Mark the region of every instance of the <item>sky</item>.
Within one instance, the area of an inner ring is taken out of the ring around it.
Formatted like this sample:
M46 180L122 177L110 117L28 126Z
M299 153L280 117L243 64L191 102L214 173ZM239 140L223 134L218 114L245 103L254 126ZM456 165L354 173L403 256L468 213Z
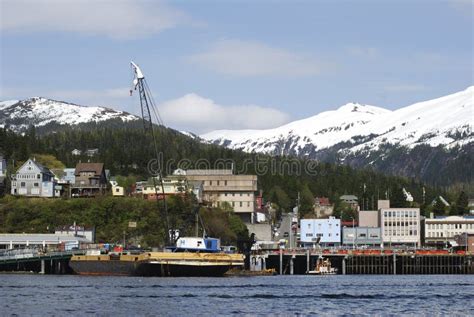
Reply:
M0 8L0 100L23 99L39 96L85 105L100 105L139 114L138 95L129 96L132 78L130 59L140 65L150 87L165 125L181 130L202 133L218 129L260 129L276 127L294 120L304 118L354 102L382 107L392 110L466 89L474 83L473 30L474 1L468 0L359 0L321 1L260 0L147 1L133 0L1 0Z

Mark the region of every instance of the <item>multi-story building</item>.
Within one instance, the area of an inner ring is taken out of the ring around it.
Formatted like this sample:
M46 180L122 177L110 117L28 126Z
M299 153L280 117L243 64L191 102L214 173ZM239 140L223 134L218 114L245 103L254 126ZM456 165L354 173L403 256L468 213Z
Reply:
M359 246L367 245L368 246L380 246L382 243L382 235L380 227L343 227L342 232L342 241L344 245Z
M232 207L235 213L240 216L243 221L249 223L254 223L256 218L255 214L256 208L257 175L235 175L232 170L228 169L216 170L185 170L186 178L190 181L201 181L203 184L203 200L212 206L219 207L226 205Z
M341 241L341 220L334 217L330 217L327 219L300 219L300 241L303 246L314 246L317 244L327 246L333 246L340 245Z
M474 234L474 216L439 216L432 218L425 218L425 244L433 244L449 242L454 241L456 236L466 234Z
M156 195L158 194L158 198L161 199L163 195L163 191L165 196L174 195L182 195L193 192L199 202L203 201L202 200L202 192L200 184L203 183L196 181L188 181L185 174L183 174L182 170L176 170L173 174L165 177L163 177L163 188L159 178L155 178L155 183L153 183L153 179L146 182L137 182L136 188L138 193L142 193L146 199L156 199ZM155 189L155 185L156 183L156 191Z
M107 179L103 163L77 163L75 170L75 182L72 188L72 197L93 196L105 194L107 187Z
M382 231L382 235L384 244L393 245L408 244L420 246L421 242L420 225L420 208L380 208L380 224Z
M60 197L60 191L56 187L57 184L54 175L50 170L34 160L28 159L17 171L12 177L11 188L11 194L32 197Z

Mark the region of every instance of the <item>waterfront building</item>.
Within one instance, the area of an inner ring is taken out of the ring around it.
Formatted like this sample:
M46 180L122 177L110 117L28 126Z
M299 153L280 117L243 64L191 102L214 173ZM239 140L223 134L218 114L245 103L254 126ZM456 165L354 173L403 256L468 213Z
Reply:
M315 247L317 243L318 244L324 246L335 246L340 245L341 241L341 220L334 217L330 217L327 219L300 219L300 241L303 246L311 246Z
M420 221L420 208L380 208L380 223L382 231L383 242L387 245L400 245L405 244L421 246Z
M203 201L212 206L219 207L227 205L233 208L234 212L246 223L256 223L256 203L257 179L257 175L235 175L231 169L210 169L208 170L189 170L183 171L189 181L200 181L203 185Z
M16 173L12 175L11 188L11 194L15 195L31 197L60 197L60 190L56 187L57 183L55 179L55 175L48 169L34 159L28 159L17 171Z
M359 247L362 246L379 246L383 243L381 229L380 227L342 227L342 242L344 245L355 246Z
M474 216L435 216L437 217L425 218L425 244L442 244L448 242L454 241L456 236L466 234L474 234Z

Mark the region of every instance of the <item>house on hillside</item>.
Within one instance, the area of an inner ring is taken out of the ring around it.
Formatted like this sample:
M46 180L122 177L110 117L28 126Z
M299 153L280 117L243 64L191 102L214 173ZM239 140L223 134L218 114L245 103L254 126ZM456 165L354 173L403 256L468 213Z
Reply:
M333 215L334 207L334 205L332 205L327 197L316 197L315 200L313 207L313 210L317 218L324 218Z
M344 203L348 205L354 210L358 210L359 205L358 204L358 197L354 195L341 195L339 199Z
M78 149L75 149L70 153L74 156L80 156L82 153L82 151Z
M92 149L87 149L85 152L85 154L89 157L93 157L99 154L99 150L98 148L94 148Z
M91 197L105 194L107 187L107 181L104 167L104 163L77 163L75 170L75 181L71 191L73 197Z
M11 190L11 194L30 197L60 197L60 192L56 185L57 183L54 174L47 168L42 165L34 159L28 159L17 171L16 173L12 175Z

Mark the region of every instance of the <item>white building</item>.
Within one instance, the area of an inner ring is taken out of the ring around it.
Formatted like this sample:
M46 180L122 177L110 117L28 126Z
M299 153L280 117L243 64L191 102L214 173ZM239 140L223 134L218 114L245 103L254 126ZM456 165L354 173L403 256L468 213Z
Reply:
M50 170L34 160L28 159L17 171L12 177L11 188L11 194L32 197L60 197L60 190L55 186L57 185L54 174Z
M434 218L429 218L425 219L425 243L433 243L450 241L454 241L455 236L462 235L466 233L470 234L474 234L474 216L438 216Z
M380 225L382 229L382 235L384 244L389 245L398 245L402 244L421 245L420 230L420 208L382 208L380 211Z
M311 245L320 244L328 246L335 245L339 245L341 242L341 224L340 219L336 219L335 217L330 217L327 219L301 219L300 224L300 240L303 245Z

